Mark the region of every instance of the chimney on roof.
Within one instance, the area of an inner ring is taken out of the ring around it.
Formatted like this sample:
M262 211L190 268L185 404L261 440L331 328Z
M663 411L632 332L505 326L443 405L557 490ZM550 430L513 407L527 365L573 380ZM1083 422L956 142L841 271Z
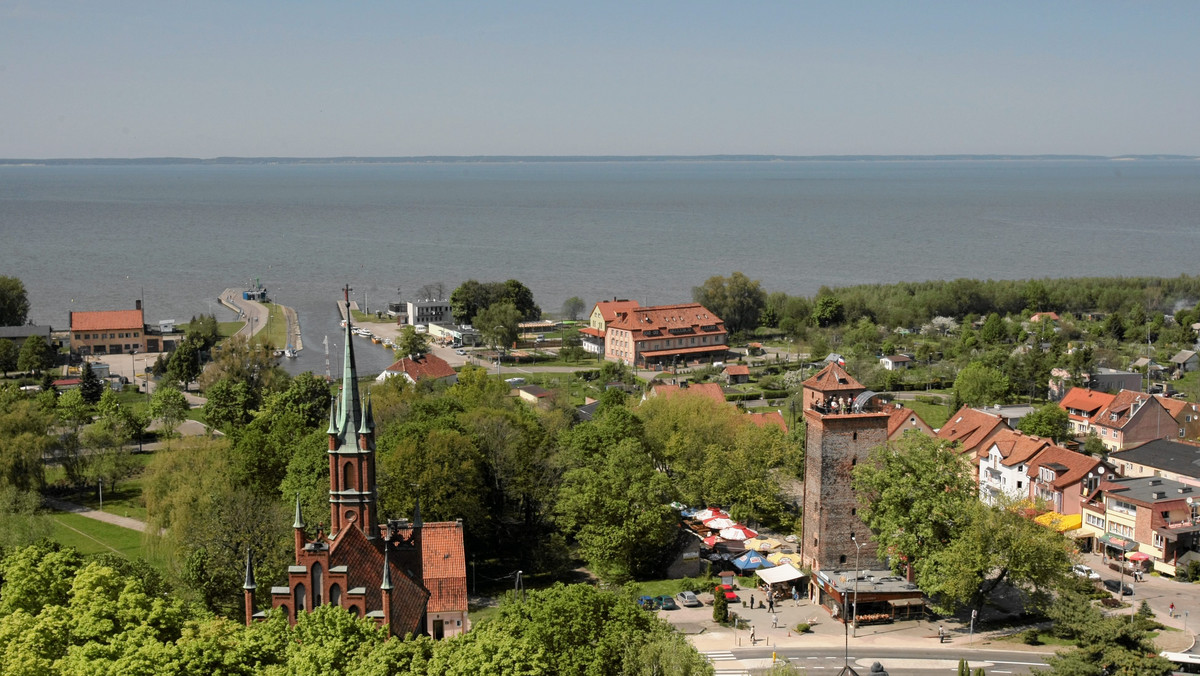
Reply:
M136 299L135 302L135 310L142 310L142 303L141 299Z

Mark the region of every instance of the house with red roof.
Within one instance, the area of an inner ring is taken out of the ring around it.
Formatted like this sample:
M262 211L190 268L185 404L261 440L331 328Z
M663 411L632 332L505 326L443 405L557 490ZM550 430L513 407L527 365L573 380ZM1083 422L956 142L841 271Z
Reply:
M382 382L391 377L402 376L410 383L414 384L421 380L432 380L444 382L451 385L457 383L457 372L444 360L433 354L425 354L412 357L405 357L395 362L377 376L376 381Z
M971 460L974 470L974 478L979 482L979 460L986 455L991 441L1000 431L1011 429L1000 416L965 406L950 417L946 424L937 430L935 436L958 444L961 453Z
M1168 410L1178 426L1177 438L1181 440L1200 440L1200 407L1195 403L1173 398L1156 395L1156 399Z
M590 353L603 354L604 350L605 335L608 323L614 321L620 312L625 312L640 306L636 300L619 299L615 298L611 301L603 301L597 302L590 313L588 326L579 330L583 348Z
M378 521L375 458L375 425L370 401L360 394L350 326L346 325L344 341L345 347L342 389L331 405L328 438L330 522L327 529L322 524L311 530L303 521L298 495L293 526L294 562L288 567L286 584L270 588L269 606L280 610L289 622L323 604L339 605L356 618L367 618L386 628L390 635L424 634L438 639L464 633L469 627L462 521L425 523L421 517L419 494L412 519L387 519L383 524ZM244 590L246 624L265 617L265 611L258 610L252 551L247 551Z
M104 354L127 354L135 351L143 353L147 351L147 343L143 310L139 299L134 310L92 311L69 312L70 334L70 348L72 353L81 355ZM153 351L159 350L156 339Z
M894 441L900 439L905 432L912 430L917 431L928 436L935 436L934 430L914 411L897 402L885 409L889 415L888 426L888 441Z
M604 358L635 366L646 367L668 365L676 362L709 361L723 358L727 351L727 332L722 320L697 302L684 304L631 308L617 313L614 320L606 322Z
M1029 495L1031 499L1042 501L1055 512L1065 515L1081 515L1081 503L1098 488L1101 477L1112 477L1116 474L1114 466L1096 457L1073 451L1057 445L1048 445L1028 461L1026 473L1029 480Z
M1056 322L1060 321L1060 316L1054 312L1040 312L1032 315L1029 320L1031 322L1039 322L1045 320Z
M978 460L978 479L980 500L987 504L997 505L1005 497L1014 500L1021 500L1029 497L1028 463L1039 453L1053 444L1049 439L1025 435L1021 432L1005 428L997 430L985 449L981 451Z
M1078 387L1072 387L1058 403L1059 407L1066 411L1068 415L1071 432L1077 436L1085 436L1089 433L1091 420L1100 411L1112 403L1115 395L1100 391Z
M749 383L750 373L748 365L735 364L731 364L724 369L723 373L729 385Z
M781 412L777 411L758 412L748 412L745 414L748 420L759 427L773 426L777 426L786 434L789 430L786 422Z
M1099 410L1090 420L1089 427L1095 430L1109 452L1116 452L1128 447L1156 439L1177 438L1177 426L1169 411L1161 404L1161 399L1138 391L1120 390L1108 405Z

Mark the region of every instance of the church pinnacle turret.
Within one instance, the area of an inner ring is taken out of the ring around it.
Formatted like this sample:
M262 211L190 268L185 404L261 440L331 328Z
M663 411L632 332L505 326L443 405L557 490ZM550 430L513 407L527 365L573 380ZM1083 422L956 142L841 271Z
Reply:
M348 526L357 526L370 541L378 537L376 523L375 459L374 422L369 397L364 408L360 393L353 347L353 333L349 315L348 286L346 292L347 319L343 338L345 342L343 372L341 390L331 410L329 427L330 481L330 537L334 538Z

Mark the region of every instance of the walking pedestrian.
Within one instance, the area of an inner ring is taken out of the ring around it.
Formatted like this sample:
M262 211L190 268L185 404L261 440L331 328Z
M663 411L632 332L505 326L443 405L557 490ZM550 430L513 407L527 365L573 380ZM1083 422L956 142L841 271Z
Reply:
M938 629L939 643L944 643L945 633L944 635L944 630L942 626L939 626Z
M774 613L775 609L774 600L774 596L768 596L768 608L769 612Z
M793 601L794 601L794 606L799 607L799 594L797 589L794 584L791 589Z
M778 615L773 613L771 617L772 621L772 627L777 629L778 625Z
M752 646L755 645L756 641L755 630L753 624L750 628L750 638Z
M755 605L754 597L752 594L750 597L750 609L754 609Z
M1169 605L1169 617L1173 618L1174 616L1175 606L1173 602Z

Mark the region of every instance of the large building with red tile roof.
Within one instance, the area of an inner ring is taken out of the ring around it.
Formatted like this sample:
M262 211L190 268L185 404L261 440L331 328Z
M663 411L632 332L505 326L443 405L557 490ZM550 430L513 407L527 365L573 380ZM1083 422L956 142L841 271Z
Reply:
M974 409L965 406L949 418L949 420L935 433L938 438L957 443L961 453L970 458L974 467L976 481L979 481L979 458L986 453L989 443L1002 430L1012 430L1000 416Z
M601 301L595 304L589 316L589 323L587 327L580 329L580 333L583 348L587 351L601 355L604 351L604 345L607 323L615 320L619 312L626 312L640 306L636 300L619 299L615 298L611 301Z
M136 309L130 310L96 311L78 311L69 313L71 351L76 354L84 355L99 354L125 354L133 352L147 352L147 347L144 316L139 300Z
M1116 452L1128 447L1156 439L1177 438L1177 426L1174 419L1158 398L1139 391L1120 390L1110 403L1101 409L1090 419L1089 430L1095 430L1105 447L1111 452Z
M383 381L390 377L401 376L410 383L414 384L421 380L435 380L453 384L457 382L457 372L444 360L433 354L424 354L413 357L405 357L395 362L380 373L376 380Z
M914 431L930 436L934 436L933 428L926 423L915 411L904 406L897 401L885 409L889 415L888 426L888 441L898 440L905 432Z
M727 351L727 332L722 320L698 303L632 308L618 312L613 320L606 322L605 337L605 358L635 366L646 367L671 364L677 362L710 361L722 359Z
M678 396L701 396L706 397L718 403L725 404L726 400L722 387L716 383L690 383L684 381L680 384L656 384L651 387L649 396L654 397L661 396L667 398Z
M1114 466L1096 457L1074 451L1055 445L1048 445L1027 463L1027 475L1029 479L1029 498L1042 501L1052 510L1063 515L1081 515L1081 503L1098 488L1101 478L1115 476Z
M1078 436L1086 436L1090 428L1090 422L1093 416L1111 403L1115 395L1101 391L1078 387L1072 387L1059 402L1059 406L1067 412L1072 433Z
M469 629L462 521L426 523L421 519L419 501L413 519L390 519L380 524L377 515L374 420L370 402L360 396L350 325L346 328L342 390L331 406L328 438L330 523L327 530L321 525L311 532L302 519L298 497L294 525L294 564L288 567L287 585L270 589L270 603L294 623L298 614L324 604L340 605L357 618L368 618L387 628L390 635L424 634L439 638L457 635ZM256 587L249 553L244 586L247 624L265 613L255 611L254 598Z

